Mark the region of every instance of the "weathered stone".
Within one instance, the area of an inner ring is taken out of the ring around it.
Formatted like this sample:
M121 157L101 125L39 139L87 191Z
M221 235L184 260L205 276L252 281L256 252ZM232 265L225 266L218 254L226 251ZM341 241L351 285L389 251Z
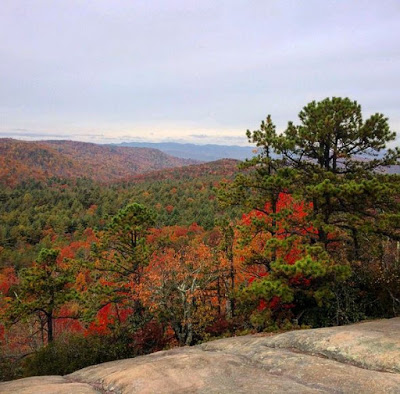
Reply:
M319 393L319 390L290 378L286 378L266 372L261 365L239 354L231 354L223 352L205 352L200 347L186 348L165 352L159 352L152 355L122 361L117 364L111 363L101 366L90 367L70 375L71 379L93 383L101 383L104 389L124 393L231 393L265 393L267 387L270 392L305 393Z
M34 377L26 378L0 384L0 393L5 393L26 394L30 393L51 394L68 394L72 393L77 394L91 394L100 393L102 392L95 389L90 385L84 383L72 382L67 379L60 376L41 376L39 377Z
M180 348L156 353L146 356L112 362L86 368L64 377L36 377L0 384L0 393L93 393L97 392L116 393L266 393L400 393L400 318L358 324L350 326L288 332L280 335L258 335L238 337L219 340L188 348Z
M268 338L259 338L252 341L244 341L233 346L234 341L228 344L228 340L217 341L202 345L204 350L226 352L228 347L229 352L237 352L263 367L265 371L271 374L295 381L305 383L310 387L317 388L324 392L357 393L400 393L400 374L381 372L374 372L351 365L322 357L306 354L290 349L282 349L270 348L264 344Z
M321 355L338 361L352 364L367 369L381 371L400 372L400 318L394 318L394 319L382 320L361 323L348 326L325 328L314 330L309 330L289 332L269 338L265 341L265 346L280 348L289 348L296 349L301 352Z

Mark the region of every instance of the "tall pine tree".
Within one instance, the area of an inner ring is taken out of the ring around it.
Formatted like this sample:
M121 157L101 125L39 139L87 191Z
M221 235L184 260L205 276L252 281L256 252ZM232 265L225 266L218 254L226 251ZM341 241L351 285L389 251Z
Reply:
M295 315L301 316L310 304L299 300L312 294L317 304L334 297L328 286L334 282L343 280L354 263L359 261L368 248L366 240L370 236L399 240L400 215L399 204L399 175L389 175L388 167L398 164L400 156L399 148L387 149L387 144L395 140L395 133L390 130L388 120L384 115L377 113L364 120L359 103L346 98L332 97L319 102L312 101L299 113L299 125L290 122L282 134L277 134L270 116L262 122L259 130L246 132L250 142L257 144L259 154L242 164L243 171L227 189L220 194L223 203L242 205L260 214L251 216L252 225L244 229L248 232L252 230L253 235L263 233L268 235L268 240L256 258L249 259L254 263L263 264L268 274L265 279L252 285L250 294L271 300L276 295L288 302L297 301L298 308ZM299 284L299 275L309 280L314 280L315 287L313 293L300 282L303 291L298 292L294 287ZM297 259L289 264L283 257L294 245L302 250ZM302 203L303 216L301 222L295 212L299 208ZM279 207L280 199L286 203Z

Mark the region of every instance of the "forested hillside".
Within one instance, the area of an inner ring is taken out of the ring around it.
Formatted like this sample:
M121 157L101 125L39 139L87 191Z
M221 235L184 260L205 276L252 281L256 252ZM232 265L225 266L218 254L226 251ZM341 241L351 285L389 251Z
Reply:
M248 140L259 148L254 157L241 163L231 160L166 169L132 176L133 166L124 148L108 148L69 142L23 143L5 139L2 145L9 171L10 157L19 157L20 169L6 174L0 189L0 379L40 374L65 374L82 367L105 361L135 356L175 346L196 344L218 337L247 333L339 325L379 317L390 317L400 314L400 176L385 171L400 162L400 148L386 149L397 136L390 130L387 118L378 113L364 120L358 103L347 98L334 98L310 103L300 111L298 124L290 121L284 133L278 133L269 115L256 131L247 131ZM135 169L183 162L164 160L156 150L157 162L148 164L149 152L145 150L145 161Z
M123 181L130 182L148 182L164 180L192 180L195 178L200 178L206 176L216 176L229 177L237 173L240 161L231 159L224 159L212 162L193 165L189 165L184 167L174 168L158 171L153 171L149 173L128 177Z
M143 203L157 212L157 226L176 225L188 225L195 223L208 229L214 228L216 218L223 214L217 203L217 188L222 179L230 179L238 170L238 161L219 161L214 163L209 163L159 171L127 178L122 182L116 181L101 185L90 179L77 179L51 178L41 181L32 179L13 187L1 187L0 192L0 249L0 267L9 266L20 267L29 265L35 258L42 247L51 247L56 242L60 245L67 244L72 240L81 239L83 232L87 229L101 230L106 226L108 218L116 214L118 210L133 202ZM233 215L234 209L228 209L223 213Z
M194 163L194 160L182 159L170 156L155 149L145 148L117 147L79 142L71 141L49 141L31 142L8 139L0 139L0 183L12 186L29 179L44 180L53 177L74 178L83 177L90 178L97 181L108 182L129 176L170 167L177 167Z

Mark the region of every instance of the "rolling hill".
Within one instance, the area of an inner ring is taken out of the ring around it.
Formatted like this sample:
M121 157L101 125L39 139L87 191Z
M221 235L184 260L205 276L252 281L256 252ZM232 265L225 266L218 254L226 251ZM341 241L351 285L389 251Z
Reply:
M97 181L112 181L143 173L167 168L178 167L196 163L194 160L173 157L158 150L149 148L121 147L71 141L50 141L30 142L11 139L0 139L0 183L12 186L29 179L41 180L52 177L74 178L81 177L87 177Z
M238 172L238 165L240 161L233 159L222 159L211 162L188 165L183 167L170 168L148 172L142 174L134 175L121 180L128 183L136 183L153 182L170 180L181 181L197 179L209 177L220 178L230 177Z

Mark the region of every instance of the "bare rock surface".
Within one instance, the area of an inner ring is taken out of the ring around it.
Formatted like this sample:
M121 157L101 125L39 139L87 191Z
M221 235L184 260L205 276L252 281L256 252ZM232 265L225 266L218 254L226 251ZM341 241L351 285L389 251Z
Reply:
M277 348L291 348L303 352L314 354L318 354L342 362L349 363L364 368L372 370L377 370L400 373L400 317L395 319L381 320L363 323L342 327L338 327L324 328L316 330L308 330L284 333L268 339L265 343L266 346Z
M30 393L53 394L67 394L71 393L80 394L85 394L102 393L88 384L76 382L73 382L61 376L40 376L38 377L31 377L3 383L0 384L0 393L17 393L26 394Z
M283 334L267 336L257 335L229 338L206 343L198 346L174 349L136 358L111 362L85 368L64 377L54 376L28 378L0 384L0 393L207 393L400 393L400 318L362 323L348 326L287 332Z

